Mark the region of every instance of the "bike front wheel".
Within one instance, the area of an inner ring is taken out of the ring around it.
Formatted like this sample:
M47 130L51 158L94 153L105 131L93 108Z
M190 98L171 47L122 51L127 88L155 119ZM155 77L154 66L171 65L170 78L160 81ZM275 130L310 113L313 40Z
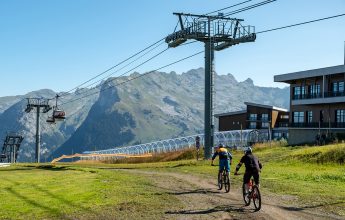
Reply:
M261 208L261 195L259 189L255 184L253 187L253 191L252 196L253 194L253 200L254 206L256 211L259 211Z

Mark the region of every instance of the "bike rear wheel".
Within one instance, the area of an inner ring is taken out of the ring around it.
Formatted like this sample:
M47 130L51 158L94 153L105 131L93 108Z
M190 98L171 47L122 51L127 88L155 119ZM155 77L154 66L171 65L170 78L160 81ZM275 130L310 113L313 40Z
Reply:
M230 190L231 183L230 182L230 177L228 172L224 172L224 176L223 177L224 181L224 185L226 193L228 193Z
M247 184L243 184L242 189L243 195L243 199L246 206L249 206L251 202L250 194L249 189L247 192L246 189L245 185Z
M255 184L253 187L253 191L252 193L253 197L253 201L254 205L256 211L259 211L261 208L261 195L259 189Z

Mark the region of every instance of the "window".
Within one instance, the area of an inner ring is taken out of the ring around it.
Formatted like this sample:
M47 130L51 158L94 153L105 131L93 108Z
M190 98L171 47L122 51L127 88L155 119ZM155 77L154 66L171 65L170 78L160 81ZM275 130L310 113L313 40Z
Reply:
M289 115L281 115L280 118L283 119L289 119Z
M268 116L268 114L262 114L261 116L261 120L264 121L269 121Z
M307 111L307 122L309 123L313 122L312 121L313 112L311 111Z
M344 92L344 82L338 82L338 91L340 92Z
M249 116L249 120L257 120L257 114L250 114Z
M256 122L250 122L249 127L251 129L256 129Z
M301 94L301 88L299 87L294 87L293 90L293 95L294 99L299 99Z
M289 125L289 123L285 122L281 122L277 125L280 127L288 127Z
M303 123L304 121L304 112L293 112L293 122L296 123Z
M261 127L264 128L268 128L269 127L269 123L267 122L262 122L262 123Z
M301 94L303 99L306 93L306 91L304 86L301 86Z
M345 110L336 110L336 122L339 123L344 123L345 121Z
M306 93L305 86L295 86L297 87L293 87L293 93L294 99L303 99Z
M333 82L332 85L332 90L334 96L339 95L343 93L344 93L344 81L339 81L341 82Z
M320 85L318 84L313 84L315 85L310 85L309 90L310 97L320 97Z

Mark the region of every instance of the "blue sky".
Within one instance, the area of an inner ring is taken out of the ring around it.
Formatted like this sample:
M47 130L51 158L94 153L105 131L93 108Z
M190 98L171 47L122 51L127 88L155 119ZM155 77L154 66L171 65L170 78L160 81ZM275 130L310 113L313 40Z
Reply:
M196 0L181 1L153 0L128 0L124 1L108 0L50 0L2 0L0 4L0 96L17 95L44 88L48 88L58 91L67 91L169 34L173 32L177 19L172 13L179 12L202 14L244 1ZM232 73L238 81L242 81L250 77L256 85L282 87L286 85L273 83L273 75L296 71L343 64L344 60L345 16L334 19L258 35L255 43L242 44L216 53L215 70L220 74ZM258 31L324 17L345 13L345 0L279 0L273 3L238 14L234 17L245 19L244 24L254 25ZM204 49L202 42L189 45L169 50L160 57L138 69L138 73L148 71ZM202 54L187 61L162 70L166 72L174 71L181 73L191 69L205 66ZM164 49L167 45L163 45L150 55ZM256 0L248 4L260 2Z

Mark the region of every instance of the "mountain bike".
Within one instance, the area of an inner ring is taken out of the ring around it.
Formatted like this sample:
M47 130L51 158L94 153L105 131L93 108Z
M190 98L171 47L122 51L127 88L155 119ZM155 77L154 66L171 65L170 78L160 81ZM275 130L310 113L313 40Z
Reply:
M251 202L252 199L255 208L255 211L259 211L261 208L261 196L260 191L257 185L254 184L254 182L253 178L251 178L248 184L248 191L247 191L245 186L246 184L244 183L242 187L243 197L244 201L246 206L249 206Z
M223 185L226 192L227 194L230 190L231 183L230 180L229 172L226 172L225 168L224 170L223 168L222 172L219 172L218 177L218 189L222 191Z

